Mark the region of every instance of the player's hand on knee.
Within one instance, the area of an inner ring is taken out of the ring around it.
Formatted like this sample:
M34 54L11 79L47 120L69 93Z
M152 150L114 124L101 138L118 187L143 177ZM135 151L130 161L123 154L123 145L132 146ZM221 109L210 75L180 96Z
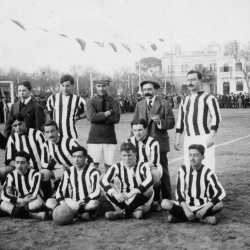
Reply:
M112 194L118 202L124 202L125 200L125 198L123 194L122 193L118 193L117 191L115 192L112 193Z
M181 149L180 143L175 142L174 145L175 150L180 151Z
M191 221L195 220L195 216L193 212L190 210L189 211L185 211L185 214L189 221Z

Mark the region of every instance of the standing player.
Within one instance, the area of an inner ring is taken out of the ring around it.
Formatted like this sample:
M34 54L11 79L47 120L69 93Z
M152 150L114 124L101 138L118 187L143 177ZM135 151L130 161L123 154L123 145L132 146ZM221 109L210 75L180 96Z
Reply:
M46 219L46 215L45 212L37 212L42 210L44 206L44 203L40 196L39 192L41 177L40 173L35 171L34 169L30 169L29 166L30 155L23 151L18 151L15 156L15 165L16 169L8 175L4 184L2 193L1 198L4 201L0 202L1 210L8 213L13 217L18 218L23 218Z
M175 149L179 151L181 147L180 144L180 137L185 129L184 146L184 163L187 167L189 163L189 156L188 147L193 144L202 144L205 148L205 154L204 165L209 166L215 172L215 136L217 132L221 118L220 112L217 100L214 96L207 93L201 90L201 86L202 74L197 71L192 70L187 73L187 78L188 88L191 94L185 97L180 106L179 111L178 117L178 121L176 125L175 143L174 145ZM210 123L210 131L209 128L209 122ZM210 122L209 118L211 118L211 122Z
M54 94L48 98L47 103L47 109L49 112L50 118L58 124L60 135L66 137L77 139L78 136L75 124L77 120L86 118L86 114L84 112L85 100L77 95L72 94L72 92L74 81L73 77L70 75L63 75L60 80L61 88L61 93ZM80 111L81 115L78 115Z
M42 106L32 99L31 94L31 88L32 90L31 83L28 81L23 81L18 84L18 95L20 99L21 100L17 102L12 105L10 110L9 117L11 117L16 114L20 113L23 115L26 126L28 129L31 128L42 131L42 127L45 122L45 115ZM12 126L10 122L10 120L8 120L5 126L4 134L7 140L10 135L12 130Z
M9 137L5 153L5 167L0 167L0 178L2 185L8 173L9 173L15 169L15 161L14 157L16 152L20 151L24 151L30 154L30 166L37 171L41 170L41 160L42 146L45 141L44 135L41 131L30 128L28 129L25 124L23 114L17 113L11 117L9 121L15 133Z
M148 212L152 203L154 194L153 186L154 182L152 176L149 165L148 163L138 162L137 164L136 155L136 150L134 145L130 142L124 142L121 146L120 150L121 152L122 161L118 163L111 166L104 176L100 183L101 187L104 191L107 198L109 200L116 210L116 212L107 212L105 216L107 220L126 219L131 217L131 216L137 219L142 219L144 214ZM120 181L120 189L118 190L112 183L115 177L118 177Z
M146 119L148 126L148 135L152 137L159 142L160 148L160 163L163 169L163 174L161 180L161 190L163 199L172 199L170 177L168 167L167 151L168 152L170 151L168 130L174 128L175 122L174 116L172 110L170 103L166 100L156 96L156 90L160 88L160 84L156 81L151 79L146 79L148 80L143 80L140 84L145 98L146 99L138 103L137 103L134 115L134 120L141 119ZM154 203L153 210L158 211L161 209L160 204ZM155 196L159 197L160 190L158 190Z
M203 163L205 147L199 144L195 144L188 147L189 153L190 164L187 166L184 165L179 168L177 179L176 197L177 201L172 201L166 199L162 201L162 208L167 210L170 214L167 220L171 223L185 221L193 221L198 220L202 223L216 225L216 218L214 215L223 209L222 199L226 196L226 194L216 175L209 167L202 164Z
M99 204L98 199L100 195L99 176L99 171L95 168L93 163L90 164L86 162L87 152L86 148L80 147L75 147L72 151L73 166L65 170L57 191L56 196L56 200L51 198L47 200L46 205L49 209L53 210L57 204L69 206L79 218L86 220L90 220L90 216L94 217L98 214ZM66 199L65 194L69 184L71 187L71 197Z
M108 89L111 79L104 75L99 75L95 77L94 76L93 81L96 87L97 93L94 97L87 101L86 109L87 115L88 120L91 122L91 126L87 142L88 146L88 153L93 159L95 166L98 168L101 157L103 154L105 167L106 172L114 162L117 141L116 136L115 130L115 126L120 120L120 109L118 101L108 94Z

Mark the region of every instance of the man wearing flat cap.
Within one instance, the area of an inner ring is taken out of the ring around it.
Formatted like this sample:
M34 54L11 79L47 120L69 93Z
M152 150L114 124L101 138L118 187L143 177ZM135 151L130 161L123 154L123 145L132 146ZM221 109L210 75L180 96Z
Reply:
M60 80L61 88L61 93L57 93L50 96L47 101L47 110L49 111L50 119L55 121L59 128L60 135L66 137L77 139L78 137L77 131L75 125L77 120L86 118L86 113L85 115L84 108L86 103L84 99L72 93L74 81L73 77L70 75L63 75Z
M118 101L108 94L108 89L111 79L104 75L99 75L93 78L93 82L96 88L97 94L87 101L86 108L87 117L91 124L89 135L87 142L88 146L88 153L93 159L95 166L98 168L100 162L103 154L105 169L106 172L112 164L116 163L114 161L117 141L116 137L115 128L115 124L119 123L120 119L120 107Z
M159 204L160 200L160 190L162 193L162 199L172 199L170 177L168 167L168 163L167 154L170 150L169 143L169 136L167 130L174 128L175 124L175 120L170 103L166 100L156 96L156 90L160 88L161 86L156 80L152 79L144 79L140 84L143 93L146 98L142 101L137 103L135 110L134 116L134 120L141 119L146 119L148 126L148 136L152 137L158 141L160 145L160 163L163 169L163 174L161 180L161 187L155 188L155 194L154 201L152 204L152 209L155 211L160 211L161 208Z

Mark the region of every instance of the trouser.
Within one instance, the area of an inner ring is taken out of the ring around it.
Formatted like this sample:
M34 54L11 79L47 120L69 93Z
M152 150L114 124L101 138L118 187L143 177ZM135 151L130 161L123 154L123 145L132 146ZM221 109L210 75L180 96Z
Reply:
M161 164L163 169L163 173L161 179L161 187L160 187L162 194L162 199L167 199L172 200L171 187L170 175L169 173L168 164L167 153L163 152L165 153L160 153L160 164ZM154 200L158 201L160 200L160 196L159 198L157 197L161 194L156 192L161 192L156 190L154 191L156 191L155 198Z
M178 205L174 204L172 208L169 212L169 213L175 217L181 218L184 220L182 221L186 221L189 219L186 216L184 211L182 207ZM213 207L211 207L207 210L207 214L206 212L205 216L212 216L219 212L220 211L212 211ZM193 212L195 214L197 214L195 213L201 209L201 208Z
M154 195L154 191L151 189L152 190L147 190L145 193L141 194L137 194L128 200L124 202L119 202L112 196L106 193L107 194L105 194L107 198L111 203L117 212L118 211L125 211L125 217L128 218L132 212L133 212L136 210L142 210L143 214L144 213L148 212L151 206L151 204L153 200Z
M202 164L206 166L212 170L213 171L215 171L215 145L214 145L209 148L207 148L207 139L209 136L209 134L205 134L207 135L188 136L185 135L184 140L184 162L185 166L189 166L190 165L189 154L189 146L193 144L200 144L204 146L205 148L205 152L204 157L205 155L204 161L203 159Z

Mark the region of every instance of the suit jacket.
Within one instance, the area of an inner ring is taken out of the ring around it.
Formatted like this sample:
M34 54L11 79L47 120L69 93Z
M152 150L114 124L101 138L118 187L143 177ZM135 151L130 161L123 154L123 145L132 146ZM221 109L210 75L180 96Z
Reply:
M175 120L173 112L170 103L166 100L159 97L156 97L153 105L151 109L147 115L147 104L146 99L142 101L137 103L135 110L134 117L135 121L137 119L144 119L149 122L148 123L148 135L154 138L159 142L160 146L160 152L162 153L166 153L170 151L169 142L169 136L167 130L174 128L175 124ZM161 128L158 128L157 123L150 118L154 115L159 115L161 123Z
M25 121L27 129L31 128L42 131L42 126L44 125L45 121L45 115L42 106L35 101L31 98L29 102L23 107L21 113L24 117L24 123ZM14 115L21 112L19 112L20 105L20 101L19 101L15 103L11 106L11 107L9 115L9 119L6 124L5 127L4 134L7 139L13 131L12 130L12 126L10 122L10 118Z

